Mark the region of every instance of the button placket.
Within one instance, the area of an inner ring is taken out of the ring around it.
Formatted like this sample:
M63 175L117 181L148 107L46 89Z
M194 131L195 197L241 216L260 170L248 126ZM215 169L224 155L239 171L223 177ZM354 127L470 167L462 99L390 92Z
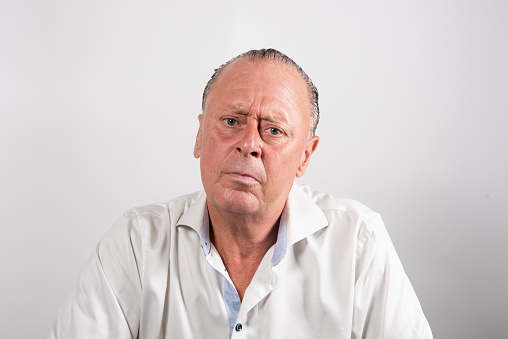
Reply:
M237 323L235 326L235 330L236 332L240 332L243 328L243 327L241 323Z
M230 339L245 339L249 336L247 328L247 319L245 318L239 318L233 327L233 330L232 330Z

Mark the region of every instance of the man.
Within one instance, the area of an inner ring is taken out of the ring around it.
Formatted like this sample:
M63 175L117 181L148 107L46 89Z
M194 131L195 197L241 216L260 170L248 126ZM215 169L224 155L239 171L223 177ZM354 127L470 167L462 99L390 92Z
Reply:
M431 332L412 287L404 272L379 215L356 202L310 191L293 183L294 179L303 175L320 140L314 135L319 115L317 90L302 69L281 52L270 49L250 51L221 66L211 78L205 89L194 153L199 158L204 191L174 199L165 204L156 204L130 210L124 214L100 243L81 276L78 285L63 306L50 334L51 338L432 338Z

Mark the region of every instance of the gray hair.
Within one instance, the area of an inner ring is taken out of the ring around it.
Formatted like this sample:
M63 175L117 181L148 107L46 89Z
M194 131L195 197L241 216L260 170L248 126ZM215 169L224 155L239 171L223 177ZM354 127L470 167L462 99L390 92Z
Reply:
M204 113L206 99L212 86L224 68L233 62L244 57L248 57L251 61L258 60L271 60L286 64L296 69L303 78L307 85L309 90L310 96L311 111L310 112L311 124L309 134L309 138L315 135L315 133L319 119L318 91L308 75L304 72L302 68L286 55L274 49L267 49L251 50L241 54L231 59L215 70L205 87L202 98L202 109Z

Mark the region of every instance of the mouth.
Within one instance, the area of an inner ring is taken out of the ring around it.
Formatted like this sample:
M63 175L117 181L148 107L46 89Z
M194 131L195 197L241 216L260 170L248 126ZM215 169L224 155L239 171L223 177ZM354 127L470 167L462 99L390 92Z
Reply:
M230 173L226 173L226 175L235 181L248 185L259 183L259 180L251 175L247 174L248 173L234 172L228 172Z

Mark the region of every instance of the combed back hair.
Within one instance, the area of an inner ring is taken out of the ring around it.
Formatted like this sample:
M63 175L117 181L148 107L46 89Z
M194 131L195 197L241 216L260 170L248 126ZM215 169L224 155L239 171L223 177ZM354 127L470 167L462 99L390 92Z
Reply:
M271 48L267 49L251 50L241 54L231 59L214 70L214 72L205 87L202 98L202 111L204 112L206 100L211 88L219 76L223 69L236 60L246 57L253 61L258 60L270 60L282 63L290 66L297 70L307 84L310 95L310 105L311 109L310 112L311 124L309 134L309 138L315 135L315 133L319 120L318 90L313 83L310 78L300 66L289 57L277 50Z

